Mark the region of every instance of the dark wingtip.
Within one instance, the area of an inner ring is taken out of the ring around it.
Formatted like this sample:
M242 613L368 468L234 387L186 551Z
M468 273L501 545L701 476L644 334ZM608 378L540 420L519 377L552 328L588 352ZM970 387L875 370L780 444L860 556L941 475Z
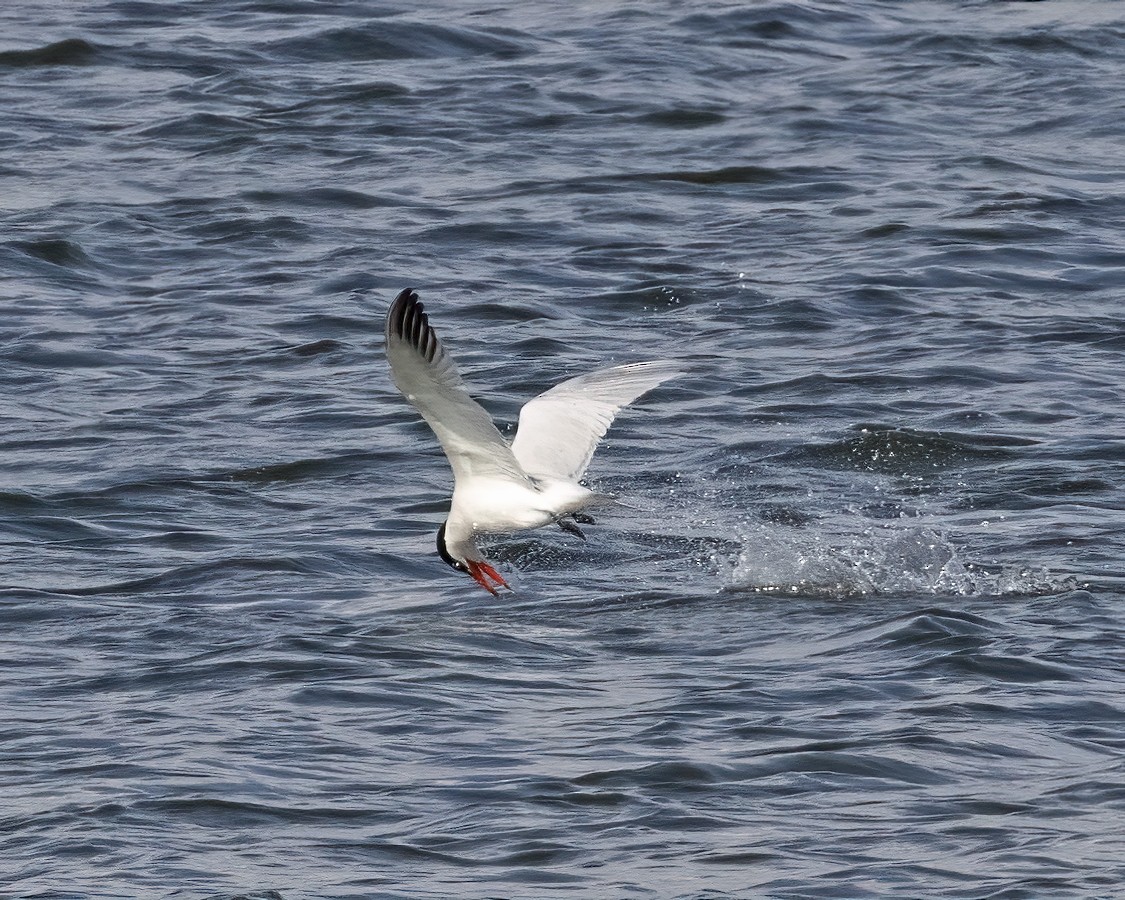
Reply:
M400 292L392 303L388 311L386 325L387 338L394 337L407 342L428 361L433 362L438 352L439 342L435 332L430 325L422 303L414 289L407 288Z
M388 334L393 334L398 337L404 337L405 328L407 320L416 309L419 313L424 309L416 292L408 288L399 293L389 307L387 317L387 328Z

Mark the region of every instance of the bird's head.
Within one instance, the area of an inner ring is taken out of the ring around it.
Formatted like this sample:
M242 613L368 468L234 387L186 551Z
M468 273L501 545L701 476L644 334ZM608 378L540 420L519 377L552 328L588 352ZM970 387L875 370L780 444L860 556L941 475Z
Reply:
M469 552L477 558L471 558L467 555L452 552L446 541L446 522L438 528L436 544L439 555L449 566L457 571L469 574L478 584L494 596L499 596L495 586L502 586L511 591L511 588L500 574L472 548Z

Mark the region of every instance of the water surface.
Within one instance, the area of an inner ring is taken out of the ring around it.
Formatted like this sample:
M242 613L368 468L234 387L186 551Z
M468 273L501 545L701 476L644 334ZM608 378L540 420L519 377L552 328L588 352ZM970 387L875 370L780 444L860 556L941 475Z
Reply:
M36 897L1110 897L1125 879L1125 766L1123 319L1122 23L1115 3L638 4L524 7L245 0L167 4L113 1L83 6L27 3L0 11L0 299L0 478L0 894ZM441 563L433 550L451 475L430 433L390 384L380 346L385 306L404 286L417 289L475 393L509 430L524 398L594 366L668 356L689 369L619 418L589 477L629 505L600 515L585 544L555 529L498 539L489 550L516 592L494 600Z

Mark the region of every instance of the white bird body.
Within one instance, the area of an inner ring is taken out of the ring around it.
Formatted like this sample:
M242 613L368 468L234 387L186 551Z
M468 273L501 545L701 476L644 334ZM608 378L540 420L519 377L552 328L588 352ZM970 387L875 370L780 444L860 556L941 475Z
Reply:
M483 478L455 486L449 514L446 522L445 541L451 555L472 559L476 548L474 537L477 533L498 534L539 528L557 521L560 517L570 515L598 502L598 495L581 485L558 480L528 485L498 478Z
M538 528L551 523L560 516L580 511L597 500L597 494L578 484L557 480L528 485L496 478L474 479L468 485L456 485L447 522L447 540L462 539L476 533L501 533Z
M662 361L636 363L604 369L565 381L526 403L521 410L517 434L510 446L499 433L487 412L468 395L453 362L440 343L416 294L408 289L400 293L388 311L385 330L387 355L394 383L429 424L449 460L455 481L449 516L438 532L438 552L451 567L468 573L483 587L495 595L495 585L509 586L478 550L475 536L533 529L554 523L585 539L573 521L592 522L582 510L607 500L579 483L597 446L619 409L682 371L674 364Z

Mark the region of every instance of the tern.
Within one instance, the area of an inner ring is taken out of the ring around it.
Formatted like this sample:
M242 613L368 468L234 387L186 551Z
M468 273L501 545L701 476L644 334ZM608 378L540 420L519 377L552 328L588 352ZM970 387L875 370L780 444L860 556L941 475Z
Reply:
M566 380L522 405L516 435L509 446L486 410L470 396L453 361L438 338L415 291L406 288L392 301L385 322L386 355L395 385L430 426L449 461L455 480L449 515L437 531L437 549L441 559L458 572L468 573L481 587L496 596L498 587L512 589L478 549L476 536L533 529L556 523L567 532L586 539L576 523L594 524L584 509L613 500L580 484L594 451L620 409L670 378L683 374L680 368L668 361L649 361L616 366Z

